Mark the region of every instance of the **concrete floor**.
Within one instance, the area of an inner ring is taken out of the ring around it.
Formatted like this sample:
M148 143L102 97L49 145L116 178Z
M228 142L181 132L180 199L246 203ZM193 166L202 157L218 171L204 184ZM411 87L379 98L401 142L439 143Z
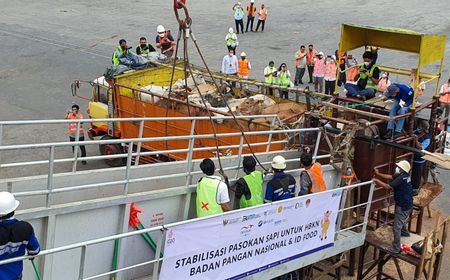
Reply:
M177 28L170 1L166 0L130 1L105 0L91 1L48 0L34 1L30 0L12 1L0 0L0 47L2 61L0 65L0 120L35 119L49 119L62 118L72 102L78 102L85 112L86 104L70 95L70 84L74 79L91 80L101 75L110 63L111 55L119 38L126 38L134 48L139 37L145 35L153 44L157 24L163 24L174 32ZM417 31L450 35L450 17L444 16L447 6L445 1L435 0L424 1L414 0L390 1L386 0L372 1L346 0L337 4L333 0L311 1L265 0L269 15L264 33L250 33L240 34L238 52L245 51L254 66L250 77L261 80L263 69L269 60L275 60L276 67L285 61L293 74L294 54L299 45L313 43L318 50L332 55L338 43L341 23L350 23L399 27ZM226 52L224 37L229 27L234 25L231 9L232 0L197 0L188 2L193 22L193 28L204 55L211 68L218 71L223 56ZM66 127L57 126L42 133L41 127L5 130L5 143L48 141L64 141L66 137ZM379 60L380 64L413 67L417 59L417 55L380 50ZM434 208L446 214L450 214L449 192L447 189L434 204ZM25 170L14 170L3 174L19 176L39 171L32 168ZM450 178L448 170L440 170L442 182L448 182ZM442 275L450 275L450 267L448 257ZM200 64L198 57L191 47L192 62ZM105 167L101 162L89 164L86 168ZM88 154L98 154L97 147L89 147ZM450 68L444 67L444 80L450 75ZM68 165L62 165L58 171L68 170ZM400 77L392 76L392 81L403 81ZM431 66L429 70L437 71L438 66ZM450 48L446 47L446 56L450 56ZM354 51L359 58L362 51ZM431 86L426 95L432 95ZM71 151L61 151L67 155Z

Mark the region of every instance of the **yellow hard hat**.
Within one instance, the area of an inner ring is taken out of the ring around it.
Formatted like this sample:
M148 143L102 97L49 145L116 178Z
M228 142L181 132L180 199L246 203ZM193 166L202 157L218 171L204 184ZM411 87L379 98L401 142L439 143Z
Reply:
M396 167L397 166L404 171L408 173L410 172L411 167L409 162L405 160L403 160L401 161L396 163Z

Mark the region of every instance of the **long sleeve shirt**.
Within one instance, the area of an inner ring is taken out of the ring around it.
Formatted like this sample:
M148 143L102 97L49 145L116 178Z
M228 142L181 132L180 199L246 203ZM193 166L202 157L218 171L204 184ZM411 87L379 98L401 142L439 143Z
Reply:
M224 56L221 69L222 73L230 75L231 74L237 74L238 70L238 60L236 56L234 55L230 57L231 56L227 55L225 56Z

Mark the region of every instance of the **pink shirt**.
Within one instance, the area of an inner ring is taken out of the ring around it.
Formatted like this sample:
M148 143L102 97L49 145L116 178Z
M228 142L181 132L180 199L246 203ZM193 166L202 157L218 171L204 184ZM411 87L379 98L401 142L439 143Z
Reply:
M315 58L314 63L314 68L313 75L317 77L324 77L326 68L325 65L325 59L323 58L321 59Z

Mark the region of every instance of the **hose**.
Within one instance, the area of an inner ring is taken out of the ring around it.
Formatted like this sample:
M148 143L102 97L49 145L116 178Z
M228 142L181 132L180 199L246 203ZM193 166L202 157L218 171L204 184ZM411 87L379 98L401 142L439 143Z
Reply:
M31 262L37 279L40 280L42 279L41 276L39 269L36 265L34 261L34 258L33 258L29 260L31 261Z

